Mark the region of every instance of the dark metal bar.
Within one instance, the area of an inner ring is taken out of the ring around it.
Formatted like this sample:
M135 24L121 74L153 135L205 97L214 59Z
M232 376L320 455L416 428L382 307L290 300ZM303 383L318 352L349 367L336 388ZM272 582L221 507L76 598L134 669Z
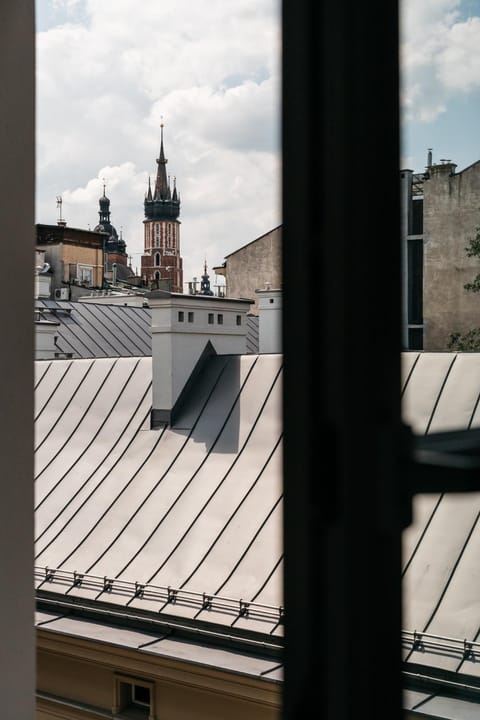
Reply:
M284 432L286 661L283 717L290 720L311 715L311 706L319 718L355 719L362 704L370 719L401 718L401 595L400 588L402 504L400 489L403 448L400 406L400 271L398 13L397 2L338 0L283 1L283 264ZM366 626L379 628L373 643L360 641L360 630Z

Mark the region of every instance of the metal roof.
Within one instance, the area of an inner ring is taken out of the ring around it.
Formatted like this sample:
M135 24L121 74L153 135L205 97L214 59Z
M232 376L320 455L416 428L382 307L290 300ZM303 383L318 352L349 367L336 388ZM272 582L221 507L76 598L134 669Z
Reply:
M153 614L178 628L196 626L245 641L245 636L278 646L283 635L282 540L282 488L281 355L230 355L210 358L173 427L150 430L152 363L151 357L108 358L37 361L35 393L35 584L40 600L61 604L73 601L86 612L114 610L136 618Z
M36 307L46 319L59 321L58 336L56 344L59 352L74 358L128 357L132 356L151 355L151 308L125 305L98 303L89 303L36 299ZM258 331L258 316L247 315L247 353L258 353L259 344Z
M35 455L35 583L40 601L58 618L72 601L76 609L100 624L110 617L122 617L126 624L154 617L170 631L199 631L210 637L223 637L240 647L246 643L266 645L277 660L283 637L282 456L282 355L212 356L205 365L174 425L150 430L152 359L144 356L36 362L35 417L36 436ZM448 687L450 682L480 689L480 572L477 554L480 542L480 493L414 495L413 520L403 535L403 656L405 667L426 680L434 674ZM402 357L402 408L404 419L418 435L480 426L480 353L404 353ZM414 688L430 697L428 689Z
M38 629L42 628L54 633L80 638L93 640L124 648L130 648L144 653L166 658L182 659L184 661L253 677L268 679L272 682L281 682L283 678L283 669L277 659L242 653L227 647L210 645L191 638L181 639L171 632L148 631L80 617L59 615L51 612L36 611L35 616L35 624Z
M464 493L436 493L415 495L413 503L413 521L403 533L403 657L408 666L414 663L417 674L428 676L434 671L445 679L445 684L466 683L477 687L477 704L480 690L480 571L479 557L480 537L480 492ZM480 427L480 353L415 353L403 355L403 417L417 435ZM444 715L433 700L427 705L437 717L455 717L446 711ZM463 712L456 717L471 717Z

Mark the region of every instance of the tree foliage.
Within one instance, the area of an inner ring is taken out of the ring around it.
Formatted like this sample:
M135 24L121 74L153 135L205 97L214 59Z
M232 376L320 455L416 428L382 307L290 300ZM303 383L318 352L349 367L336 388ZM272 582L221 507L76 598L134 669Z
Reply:
M465 249L466 253L468 257L480 257L480 227L477 227L475 237L471 238L468 245ZM480 292L480 273L474 278L473 282L464 284L464 288L468 291L475 292Z
M446 346L451 350L456 350L464 352L480 352L480 328L474 328L464 333L455 332L450 334L449 340ZM469 243L465 250L468 257L476 257L480 258L480 225L475 229L475 236L469 240ZM473 280L473 281L464 285L464 289L470 292L480 292L480 273L478 273Z

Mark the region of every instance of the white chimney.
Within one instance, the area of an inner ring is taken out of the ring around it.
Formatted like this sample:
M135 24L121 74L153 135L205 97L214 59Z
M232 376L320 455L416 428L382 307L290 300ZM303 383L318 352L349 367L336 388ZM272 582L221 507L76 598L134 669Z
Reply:
M213 352L220 355L227 354L246 354L247 314L254 300L244 299L221 298L213 296L177 294L159 290L146 294L151 311L153 397L151 425L155 427L171 421L172 412L194 369L204 353Z
M58 350L56 343L58 332L59 322L47 320L39 317L39 318L35 320L35 359L52 359L57 356Z
M259 353L282 353L282 289L271 289L269 283L265 283L265 289L255 290L258 295L259 335Z

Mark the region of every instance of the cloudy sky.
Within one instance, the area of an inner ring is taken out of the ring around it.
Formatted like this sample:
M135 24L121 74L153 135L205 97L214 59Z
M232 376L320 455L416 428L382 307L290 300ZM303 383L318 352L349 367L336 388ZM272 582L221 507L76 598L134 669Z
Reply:
M422 172L427 161L428 148L432 148L434 163L446 158L457 164L457 172L480 159L480 0L401 0L402 132L402 167Z
M122 231L134 268L139 268L143 244L143 201L149 175L155 175L163 116L167 170L176 180L181 197L181 251L184 261L184 282L201 275L205 259L209 269L222 262L226 255L280 224L280 0L63 0L36 0L37 30L37 223L55 223L58 217L57 196L62 196L62 215L70 226L93 228L98 220L98 202L105 180L113 224ZM456 162L459 170L480 159L480 0L401 0L402 116L402 167L423 171L429 147L436 161L443 158Z

